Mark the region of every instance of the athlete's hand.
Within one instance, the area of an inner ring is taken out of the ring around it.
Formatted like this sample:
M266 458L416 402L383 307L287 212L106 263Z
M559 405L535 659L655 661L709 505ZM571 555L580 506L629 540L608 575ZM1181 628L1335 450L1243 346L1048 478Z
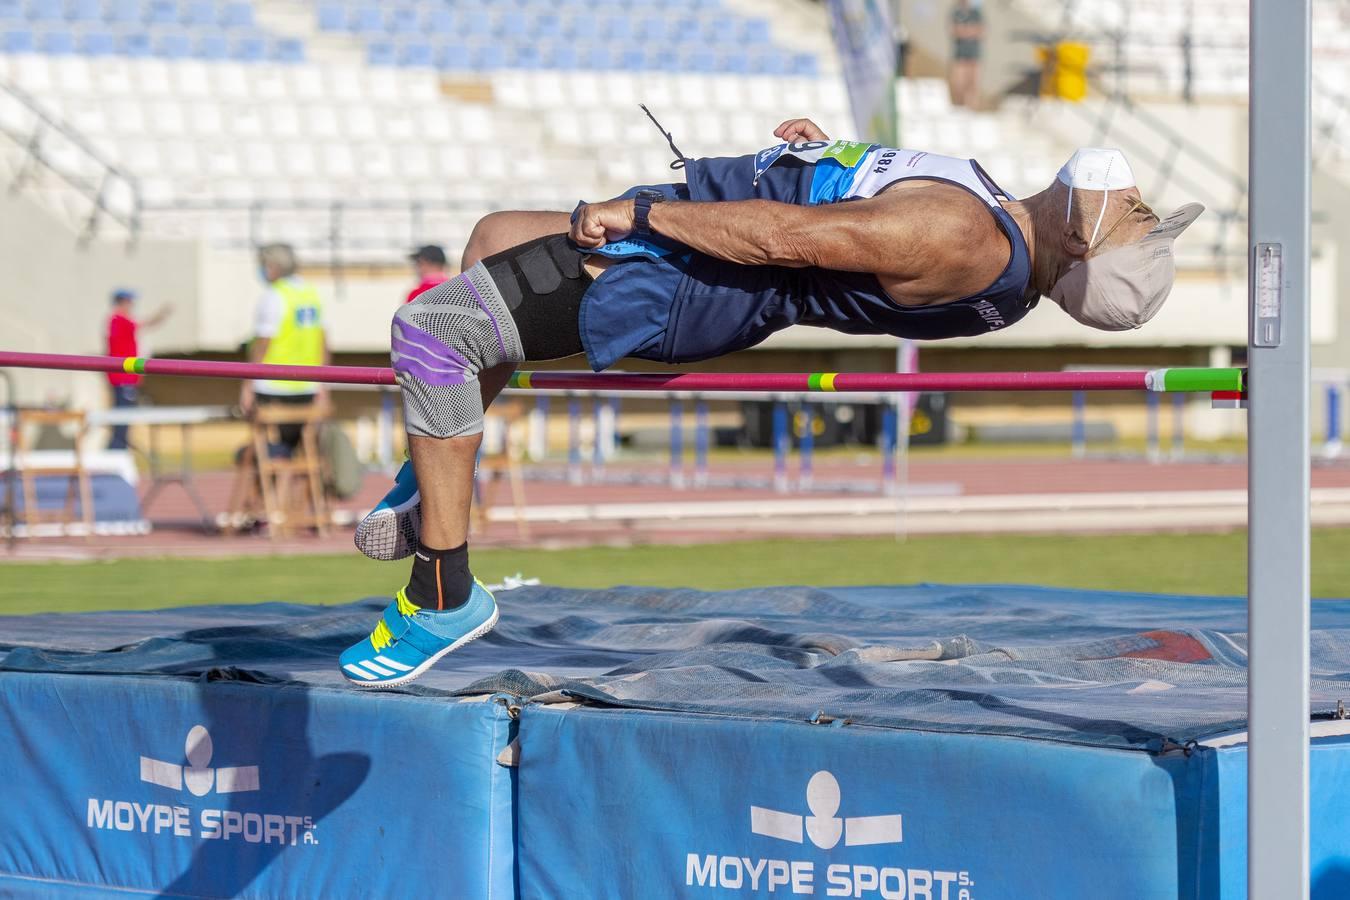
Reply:
M784 141L791 143L799 141L823 141L829 139L820 127L809 118L795 118L784 122L774 131L774 135Z
M570 237L580 247L586 249L597 249L609 242L619 240L630 235L634 226L635 208L634 199L617 199L599 203L583 204L578 212L570 230Z

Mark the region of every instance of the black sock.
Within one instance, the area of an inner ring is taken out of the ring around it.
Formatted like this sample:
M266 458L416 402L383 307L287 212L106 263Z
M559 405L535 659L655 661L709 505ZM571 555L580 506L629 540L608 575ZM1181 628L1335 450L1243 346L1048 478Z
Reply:
M448 610L459 606L467 601L472 590L473 582L468 563L468 543L449 550L439 550L427 547L419 542L416 550L411 574L406 592L408 597L413 603L430 611Z

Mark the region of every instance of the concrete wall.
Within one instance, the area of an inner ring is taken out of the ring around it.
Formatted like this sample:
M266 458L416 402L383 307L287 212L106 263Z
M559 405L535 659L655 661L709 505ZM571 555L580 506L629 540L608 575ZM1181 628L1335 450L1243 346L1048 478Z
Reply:
M111 292L118 287L130 287L141 293L140 314L147 314L165 303L172 304L176 313L160 330L147 335L147 349L183 349L195 343L200 295L197 282L199 251L194 244L144 242L129 253L125 243L95 243L85 248L78 247L74 233L31 197L0 192L0 244L4 275L0 291L0 346L14 350L91 354L106 352L105 332ZM22 403L72 402L89 408L106 404L107 380L96 374L12 370Z

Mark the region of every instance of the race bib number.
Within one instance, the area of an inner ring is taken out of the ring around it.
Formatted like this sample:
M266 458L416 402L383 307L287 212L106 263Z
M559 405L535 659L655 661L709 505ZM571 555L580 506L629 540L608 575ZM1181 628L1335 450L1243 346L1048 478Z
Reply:
M811 163L830 161L850 170L857 165L874 145L868 142L840 141L808 141L780 144L763 150L756 154L754 182L758 183L760 176L786 155Z

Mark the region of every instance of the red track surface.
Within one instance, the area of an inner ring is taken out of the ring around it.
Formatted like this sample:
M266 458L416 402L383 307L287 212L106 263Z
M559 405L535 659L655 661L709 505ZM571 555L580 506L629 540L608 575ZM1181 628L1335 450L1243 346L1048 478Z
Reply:
M1242 490L1246 485L1246 466L1240 463L1167 463L1154 465L1141 461L1085 460L1001 460L915 461L910 469L913 484L955 486L963 496L1128 492ZM352 549L350 528L334 530L327 538L304 537L275 542L262 535L224 536L203 533L195 527L196 512L178 487L167 486L149 513L155 531L147 536L20 540L17 557L69 552L96 556L219 555L282 552L346 552ZM705 532L649 522L638 534L623 522L583 523L532 523L529 541L519 540L512 524L494 523L488 534L474 539L477 546L578 544L624 542L695 541L702 537L718 540L768 535L740 522L733 534L722 530ZM721 488L676 490L664 484L593 484L574 486L561 481L528 481L526 502L531 506L624 503L664 504L722 500L776 500L785 497L768 489ZM834 463L816 466L815 482L845 481L875 484L879 479L878 467ZM199 475L198 486L212 512L224 510L232 475L218 472ZM358 497L339 506L353 513L369 508L382 496L388 481L383 475L370 475ZM1313 471L1313 487L1350 487L1350 466L1316 467ZM765 479L772 473L766 464L718 466L712 474ZM815 494L790 496L862 498L870 494ZM498 503L509 503L509 492L504 485L497 488ZM656 465L642 469L649 476L665 473ZM7 555L0 542L0 560ZM795 466L789 472L795 482Z

